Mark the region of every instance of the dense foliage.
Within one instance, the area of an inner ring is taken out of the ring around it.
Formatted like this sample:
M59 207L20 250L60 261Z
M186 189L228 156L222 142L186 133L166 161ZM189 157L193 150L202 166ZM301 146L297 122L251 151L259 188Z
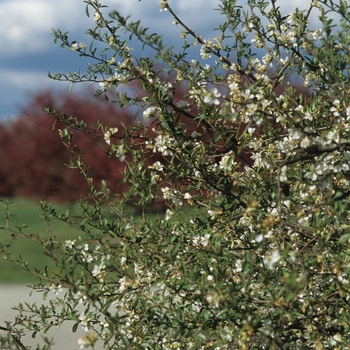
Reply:
M119 196L106 186L100 190L95 188L87 167L75 151L75 140L70 131L78 127L75 120L48 108L48 114L67 125L59 134L75 161L70 164L83 173L90 187L90 201L81 201L83 216L82 220L58 213L42 204L47 216L56 217L89 234L89 239L83 241L77 238L61 243L53 239L40 242L62 271L59 276L42 271L43 282L33 287L59 294L47 307L21 306L15 323L8 327L8 333L20 337L20 328L38 333L64 322L73 321L73 330L81 326L88 334L78 340L83 349L103 340L105 349L344 349L350 342L349 284L350 270L349 226L350 123L349 64L350 12L346 1L310 0L306 9L287 14L281 12L279 1L246 0L245 6L238 6L234 0L221 0L219 7L223 19L214 39L203 38L173 13L170 1L162 0L159 6L173 15L175 24L182 27L183 47L175 48L164 45L161 35L151 34L137 22L131 22L116 11L109 12L96 0L86 0L88 14L93 14L94 26L88 32L99 45L71 42L66 33L54 29L55 40L79 54L95 60L84 76L77 73L50 75L55 79L76 82L89 81L101 84L96 92L124 107L135 107L152 126L152 131L140 121L124 128L121 134L114 124L98 126L104 135L108 154L126 163L123 181L130 184L129 190ZM164 218L150 215L134 218L127 214L127 203L136 200L141 207L160 200L168 205ZM131 46L135 40L154 50L155 58L133 56ZM289 82L292 75L298 77L311 92L309 96L297 94ZM188 94L180 101L175 99L177 89L188 89ZM200 56L190 57L189 48L198 48ZM129 85L138 82L144 94L137 92ZM88 131L90 126L81 121L78 129ZM105 205L116 215L112 218L104 212ZM85 309L82 314L78 308L81 303ZM331 19L338 15L337 26ZM131 41L124 40L126 31Z

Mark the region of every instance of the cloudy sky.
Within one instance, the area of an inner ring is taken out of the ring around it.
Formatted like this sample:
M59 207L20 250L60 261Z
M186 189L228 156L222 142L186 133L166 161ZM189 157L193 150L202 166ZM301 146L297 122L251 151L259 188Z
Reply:
M0 119L4 120L17 114L20 107L28 101L28 93L48 88L63 89L68 89L69 84L50 80L47 76L48 71L53 73L62 72L76 71L80 68L84 70L86 63L76 54L67 49L61 49L59 45L53 43L52 28L70 32L70 39L89 43L89 37L84 34L87 29L93 26L92 17L87 18L85 12L85 5L83 0L0 0L0 40L1 44L0 59ZM116 9L125 15L131 14L133 19L141 19L143 24L149 27L155 32L162 33L171 44L179 38L179 31L175 26L171 25L172 19L168 12L159 12L159 0L102 0L101 2L109 6L109 10ZM211 10L217 7L219 0L168 0L170 4L183 20L205 37L209 38L213 36L212 29L220 23L219 11ZM310 0L297 0L291 1L279 0L284 7L287 14L297 7L302 8L308 5ZM245 0L239 0L242 4Z

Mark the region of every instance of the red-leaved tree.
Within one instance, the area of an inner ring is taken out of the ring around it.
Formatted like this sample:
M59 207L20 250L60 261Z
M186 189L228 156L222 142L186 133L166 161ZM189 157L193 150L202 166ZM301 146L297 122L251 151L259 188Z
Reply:
M99 120L113 127L119 127L119 133L123 132L122 124L129 126L133 123L133 116L126 109L118 110L112 105L98 99L85 98L83 94L78 96L67 93L57 93L50 90L33 95L30 103L23 107L18 117L4 125L0 125L0 134L1 140L0 155L2 159L0 167L0 194L4 196L21 196L60 201L75 201L88 193L88 186L82 175L74 169L70 169L66 166L73 158L61 143L57 130L67 127L47 115L43 108L49 107L55 109L59 115L63 110L66 116L72 116L84 121L89 125L94 125ZM105 148L106 144L104 140L102 131L91 129L94 137L75 129L71 129L77 148L82 151L82 159L89 166L90 172L96 182L105 180L108 186L117 191L121 192L120 183L124 165L118 158L108 159Z

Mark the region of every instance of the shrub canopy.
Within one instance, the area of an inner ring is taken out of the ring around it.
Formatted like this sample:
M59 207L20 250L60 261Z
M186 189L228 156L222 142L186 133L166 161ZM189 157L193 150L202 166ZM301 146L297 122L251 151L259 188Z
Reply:
M349 185L350 131L349 56L350 14L346 1L309 1L306 10L297 9L289 14L281 11L282 1L247 0L242 7L232 0L221 0L218 7L223 19L214 38L203 38L180 19L166 0L160 1L160 9L171 12L175 24L183 28L181 49L167 46L159 34L152 34L138 22L133 22L116 11L109 12L99 1L86 0L88 14L93 15L94 26L88 32L94 40L91 46L71 41L66 33L54 29L55 42L95 61L83 76L77 73L49 75L56 80L85 81L100 83L96 93L122 106L138 108L137 122L119 132L114 125L99 125L110 155L126 162L124 181L132 186L121 196L115 196L114 188L95 189L87 167L76 152L70 128L78 128L72 118L47 109L50 115L68 125L60 133L62 141L71 152L74 166L83 173L90 186L90 201L81 201L83 217L78 219L57 213L43 204L44 211L88 234L88 238L61 242L55 239L39 241L61 269L59 276L46 271L41 273L43 282L33 287L62 293L45 309L24 305L11 331L24 327L37 333L68 320L74 321L73 330L81 326L89 333L78 341L84 348L103 340L105 349L329 349L343 348L350 343L349 282ZM135 202L141 207L159 201L166 203L168 208L164 217L144 214L139 217L128 216L128 203ZM136 41L153 50L155 58L133 55L132 45ZM291 83L291 78L301 80L309 94L297 94ZM175 99L176 91L184 88L188 90L181 100ZM188 53L193 46L198 49L198 57ZM143 94L131 88L136 80ZM89 126L82 122L78 127L87 131ZM77 310L79 303L84 306L84 314ZM106 204L113 217L105 213Z

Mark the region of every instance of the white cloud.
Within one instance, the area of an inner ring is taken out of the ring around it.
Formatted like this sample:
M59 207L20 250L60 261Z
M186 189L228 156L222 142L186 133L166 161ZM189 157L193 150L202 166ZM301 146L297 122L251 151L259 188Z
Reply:
M0 70L0 74L2 78L2 82L13 89L18 90L24 89L29 90L36 88L38 86L45 86L46 83L51 81L47 77L47 73L43 73L42 71L30 71L8 70Z
M0 34L2 42L2 49L0 56L12 56L26 53L39 52L49 47L52 43L51 28L57 26L68 27L68 31L82 26L84 21L82 21L85 17L84 7L82 1L60 0L12 0L0 3Z
M8 119L13 117L17 114L19 109L24 106L29 102L30 98L29 94L50 89L57 89L57 88L68 91L70 83L66 82L58 82L48 78L46 71L36 70L21 71L17 70L1 69L0 72L1 79L0 80L0 119ZM77 86L74 91L79 91ZM84 87L80 86L81 90Z
M51 28L83 34L89 26L92 26L92 18L88 19L85 14L85 5L82 0L7 0L0 3L0 36L2 40L2 49L0 56L13 56L25 53L41 52L50 48L52 44ZM140 1L136 0L102 0L109 8L102 10L106 13L116 9L124 16L131 15L132 20L141 19L143 24L150 27L150 30L160 32L168 37L181 31L170 25L173 19L166 11L160 12L159 5L159 0ZM218 6L219 0L178 0L169 2L174 10L185 23L196 30L205 37L212 33L212 28L220 23L220 11L214 11ZM293 11L297 7L303 9L307 8L308 3L303 0L294 0L293 3L280 1L286 13ZM245 1L241 0L237 2L244 5Z

